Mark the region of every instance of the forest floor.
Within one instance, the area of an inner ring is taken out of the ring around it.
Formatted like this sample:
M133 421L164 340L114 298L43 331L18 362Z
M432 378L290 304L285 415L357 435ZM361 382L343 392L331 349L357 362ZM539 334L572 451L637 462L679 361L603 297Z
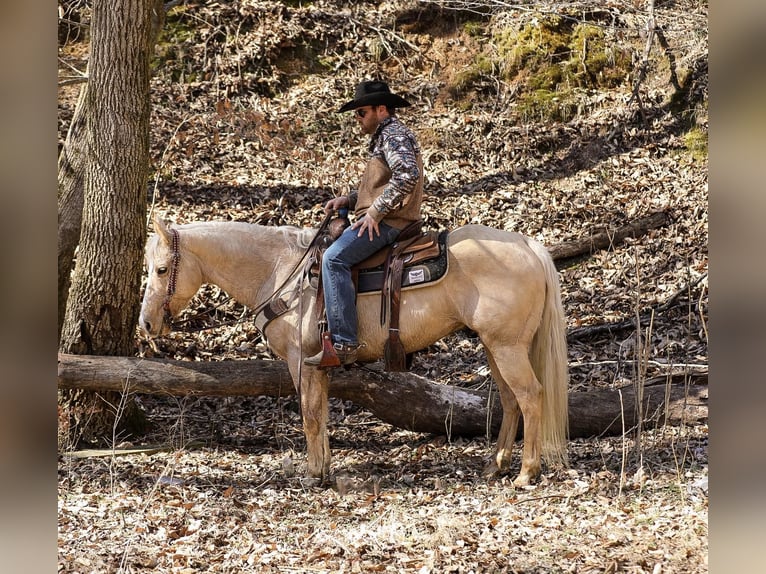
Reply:
M382 77L414 104L399 115L418 135L424 152L427 199L423 209L430 228L448 228L472 222L521 232L550 245L585 237L658 211L670 213L670 224L592 255L560 271L568 328L571 391L621 387L649 377L704 370L708 362L707 310L707 7L691 0L659 2L655 16L663 26L669 52L654 44L638 101L631 97L644 51L646 16L631 3L616 2L599 12L582 9L576 14L610 32L609 45L632 54L632 74L613 86L583 86L534 106L525 97L530 78L496 68L504 31L546 20L559 4L539 2L514 12L495 10L492 15L444 10L434 2L267 2L242 0L226 3L185 2L170 12L158 45L152 92L152 178L148 192L150 207L172 222L226 219L273 225L318 226L324 201L353 187L364 161L366 142L349 116L335 113L361 79ZM355 404L332 400L330 418L334 478L330 487L305 479L304 443L297 403L290 397L137 397L152 426L144 437L111 437L112 450L59 452L59 572L578 572L707 572L708 439L706 422L667 427L656 421L622 435L570 440L569 468L546 468L538 483L518 490L510 482L520 463L515 458L510 475L488 482L480 474L492 443L485 438L444 437L404 431L383 423ZM274 359L250 321L214 326L240 317L246 309L207 286L193 300L188 315L219 304L206 331L173 333L151 345L138 340L136 354L198 360ZM478 338L461 331L416 354L412 371L440 383L482 388L492 385ZM63 86L59 96L59 139L63 141L76 101L78 86ZM82 68L88 46L80 40L62 43L59 57ZM577 336L580 328L610 323L620 326L591 336Z

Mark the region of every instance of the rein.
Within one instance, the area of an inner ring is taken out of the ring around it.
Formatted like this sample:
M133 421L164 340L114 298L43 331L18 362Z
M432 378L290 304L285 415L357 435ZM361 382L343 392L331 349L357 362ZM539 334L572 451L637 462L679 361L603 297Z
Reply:
M253 310L256 315L260 313L270 305L281 291L293 278L303 262L306 258L314 249L323 232L327 227L332 217L332 213L328 213L318 229L317 232L301 257L290 272L283 283L278 287L261 303ZM287 310L285 307L283 312Z

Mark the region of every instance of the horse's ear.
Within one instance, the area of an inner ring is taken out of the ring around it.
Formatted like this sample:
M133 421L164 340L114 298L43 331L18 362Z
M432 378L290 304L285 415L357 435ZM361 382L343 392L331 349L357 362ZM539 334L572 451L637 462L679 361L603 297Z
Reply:
M153 224L155 232L161 236L164 241L169 243L171 239L167 223L155 212L153 215Z

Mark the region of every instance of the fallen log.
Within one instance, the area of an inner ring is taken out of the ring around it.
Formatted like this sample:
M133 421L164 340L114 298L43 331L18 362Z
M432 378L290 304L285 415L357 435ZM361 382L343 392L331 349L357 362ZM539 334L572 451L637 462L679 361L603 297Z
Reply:
M548 248L556 264L559 269L590 255L599 250L613 247L628 238L636 238L645 234L649 231L666 225L672 220L668 211L658 211L614 229L595 229L588 236L572 241L559 243Z
M94 391L117 391L178 396L195 395L221 396L258 395L281 397L294 395L295 391L285 362L254 360L248 361L186 362L166 359L58 354L58 388ZM502 411L497 394L436 383L413 373L386 373L370 368L333 371L329 388L330 396L351 401L367 409L383 421L406 430L455 436L483 436L489 430L496 436L502 417ZM636 393L630 386L615 390L611 389L569 393L570 438L616 435L637 425ZM676 376L646 382L643 391L643 426L700 422L707 419L707 373Z

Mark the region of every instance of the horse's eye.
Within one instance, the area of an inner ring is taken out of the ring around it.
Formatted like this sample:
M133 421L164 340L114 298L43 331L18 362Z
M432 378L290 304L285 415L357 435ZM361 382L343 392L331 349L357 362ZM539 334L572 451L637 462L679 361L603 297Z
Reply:
M163 267L165 266L157 268L157 274L160 275L164 275L168 271L167 267Z

